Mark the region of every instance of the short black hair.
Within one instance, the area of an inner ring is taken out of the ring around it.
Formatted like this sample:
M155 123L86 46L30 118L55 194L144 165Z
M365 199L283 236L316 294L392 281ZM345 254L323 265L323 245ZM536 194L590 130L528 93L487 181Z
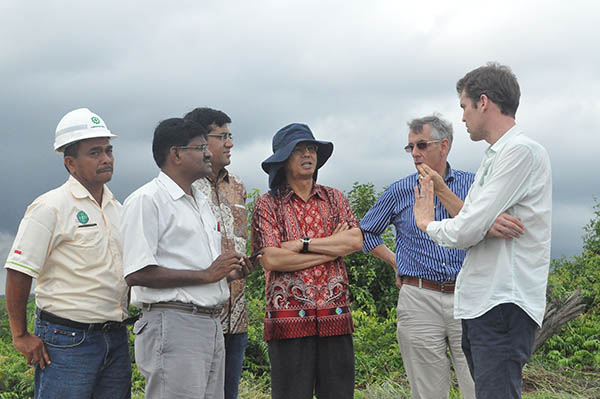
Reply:
M459 97L464 89L466 96L472 101L474 108L483 93L493 102L499 106L502 114L510 116L514 118L519 105L520 97L520 88L516 77L509 67L495 62L490 62L486 65L472 70L457 82L456 87Z
M184 146L188 145L190 141L196 137L201 136L207 140L207 131L203 126L193 121L180 118L171 118L160 122L155 129L152 147L153 155L155 161L160 169L166 162L168 152L172 146Z
M222 111L206 107L198 107L191 111L186 114L182 119L193 121L200 124L208 131L210 131L210 126L214 124L214 125L218 127L222 127L223 125L231 123L231 118L227 114Z
M78 140L66 146L63 151L64 157L68 156L73 158L77 158L80 145L82 140Z
M64 158L68 157L77 158L81 141L82 140L79 140L70 144L69 144L65 147L63 152ZM67 164L64 164L65 168L69 173L70 175L70 171L66 165Z

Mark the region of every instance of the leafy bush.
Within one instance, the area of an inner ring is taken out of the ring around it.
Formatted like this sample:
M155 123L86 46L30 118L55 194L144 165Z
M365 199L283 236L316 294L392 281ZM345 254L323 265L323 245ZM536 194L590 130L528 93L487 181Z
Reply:
M388 317L382 318L373 312L369 313L362 310L353 310L353 319L355 324L354 343L356 374L356 384L361 387L380 382L388 378L395 379L404 373L399 347L396 340L396 324L395 309L390 309Z
M408 397L401 357L396 340L396 326L395 307L397 299L393 267L373 256L357 252L346 257L346 264L348 268L355 326L354 341L357 385L365 391L356 397ZM558 367L560 372L575 373L571 370L582 370L587 378L597 382L600 368L600 205L596 203L594 217L585 228L583 255L569 259L561 258L553 261L549 284L558 300L563 299L577 289L581 289L589 311L568 325L561 333L551 337L535 355L533 364ZM247 279L247 299L249 315L249 343L246 351L240 397L268 397L270 367L266 343L263 338L264 305L264 271L258 267ZM0 300L0 399L24 399L33 397L33 369L25 364L25 358L13 348L5 305ZM378 198L372 184L355 184L347 195L359 220ZM132 384L133 398L143 398L144 381L134 363ZM533 398L586 397L540 392L540 395L524 396ZM385 242L392 250L394 243L393 230L389 229L383 236ZM250 213L259 194L257 189L249 194L248 206ZM28 308L29 324L32 329L34 302ZM530 375L534 377L541 372L537 369ZM133 335L130 341L133 361ZM459 397L453 389L450 397ZM600 391L597 385L590 392ZM132 312L140 311L132 308Z
M33 397L33 385L34 369L28 366L24 356L13 348L8 318L8 315L4 301L0 299L0 399L23 399ZM28 307L28 314L33 315L33 305L31 302ZM30 317L30 329L32 326L32 317Z
M393 267L377 257L359 251L345 257L345 262L348 272L350 283L350 290L353 308L362 310L368 313L376 312L379 317L383 319L387 318L390 309L394 309L397 301L397 291ZM347 196L356 216L360 220L373 205L381 193L375 194L373 183L360 184L356 181ZM395 250L393 227L389 227L382 236L383 240L390 249Z
M583 243L584 251L581 256L576 256L570 259L562 258L553 260L548 283L555 297L560 301L578 289L588 307L588 312L571 322L558 334L550 338L539 351L549 361L561 367L570 367L578 369L600 369L600 204L596 201L594 216L588 225L584 229Z
M270 375L270 364L268 354L267 344L264 340L265 297L264 290L265 278L262 268L257 268L249 275L247 279L246 298L249 318L248 335L249 338L244 360L244 369L256 376Z

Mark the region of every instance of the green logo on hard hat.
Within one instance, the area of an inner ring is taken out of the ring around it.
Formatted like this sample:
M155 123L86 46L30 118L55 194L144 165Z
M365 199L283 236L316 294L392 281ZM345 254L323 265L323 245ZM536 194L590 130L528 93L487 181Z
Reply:
M99 118L94 116L94 117L91 118L92 122L96 124L99 124L100 123L100 119Z
M89 221L89 217L88 216L84 211L80 211L79 213L78 211L77 217L78 221L82 224L84 224L88 222Z

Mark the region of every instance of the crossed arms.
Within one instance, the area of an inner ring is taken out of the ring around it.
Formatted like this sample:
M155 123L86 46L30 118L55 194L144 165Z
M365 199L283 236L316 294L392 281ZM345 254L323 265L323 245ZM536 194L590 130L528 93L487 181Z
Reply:
M338 225L330 236L321 238L313 238L310 243L308 253L300 253L304 244L299 240L284 241L280 243L281 247L266 247L259 249L265 253L260 260L265 270L272 271L290 272L301 270L328 262L340 257L359 250L362 248L363 239L361 230L355 227L351 228L345 221Z

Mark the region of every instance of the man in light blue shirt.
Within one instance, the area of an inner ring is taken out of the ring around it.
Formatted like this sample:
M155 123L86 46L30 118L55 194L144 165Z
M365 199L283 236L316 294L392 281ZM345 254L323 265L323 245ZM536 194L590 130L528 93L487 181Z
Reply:
M508 67L491 63L467 73L457 84L464 121L472 141L484 140L490 144L461 210L454 218L435 222L433 208L434 181L427 176L423 180L420 189L415 187L415 219L419 228L444 247L469 249L457 281L454 306L455 317L463 320L463 347L475 384L477 398L521 398L522 368L531 355L537 327L542 325L545 307L545 296L550 257L552 183L549 157L545 149L538 143L525 136L515 122L515 115L519 104L520 90L516 77ZM523 235L515 240L503 240L485 235L502 211L520 219L526 228Z

